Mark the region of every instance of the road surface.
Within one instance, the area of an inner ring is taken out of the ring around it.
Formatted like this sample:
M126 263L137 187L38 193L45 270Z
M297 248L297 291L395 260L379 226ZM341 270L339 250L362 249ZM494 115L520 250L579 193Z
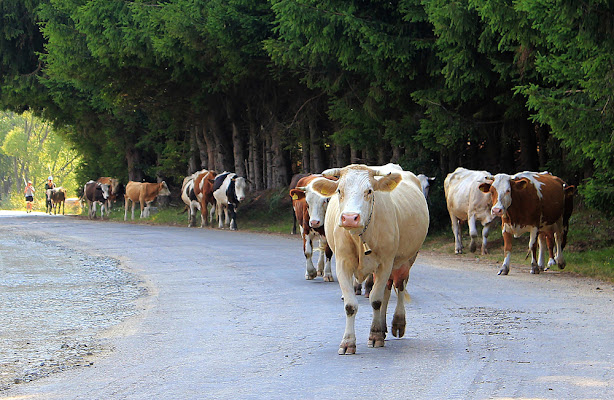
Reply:
M404 339L388 338L384 349L366 347L371 316L368 300L361 297L357 318L357 355L340 356L336 353L344 331L344 311L338 284L304 280L304 264L300 240L295 237L193 228L153 226L80 220L69 217L35 215L13 216L0 214L0 234L20 235L33 231L49 240L94 256L112 257L121 261L121 268L138 277L147 294L136 299L136 314L100 334L112 343L113 351L93 357L92 366L75 368L26 383L16 384L0 393L0 397L12 399L353 399L365 397L383 399L614 399L614 286L552 272L530 276L527 269L513 268L509 276L496 276L498 266L483 262L467 262L455 257L421 253L411 272L409 287L411 301L406 305L408 325Z

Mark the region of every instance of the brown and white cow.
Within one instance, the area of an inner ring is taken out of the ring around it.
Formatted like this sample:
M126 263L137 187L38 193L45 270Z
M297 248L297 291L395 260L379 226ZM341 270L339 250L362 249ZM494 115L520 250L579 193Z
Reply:
M300 173L292 176L290 184L288 190L292 190L292 189L296 188L298 181L303 178L312 174L308 173ZM291 229L291 234L294 235L297 233L297 221L295 211L293 207L292 211L293 223L292 231Z
M84 189L84 193L83 197L86 201L88 205L88 217L91 219L96 217L96 206L98 202L101 206L101 219L103 219L105 212L106 202L109 196L109 192L110 190L109 185L103 184L90 180L85 184Z
M151 204L156 198L158 196L168 196L171 194L165 182L153 183L139 182L129 181L125 188L125 210L124 221L126 221L128 209L131 201L132 203L132 213L131 218L134 219L135 202L139 202L141 211L140 218L149 217L149 208Z
M57 187L59 188L47 189L47 197L49 201L51 201L54 214L55 216L60 208L64 216L65 212L66 190L62 187Z
M355 320L358 304L353 285L353 276L362 281L371 273L374 277L374 285L370 295L373 317L368 343L372 347L383 347L387 330L386 312L392 286L397 289L397 303L392 322L392 334L398 338L404 335L406 323L405 319L404 296L410 269L426 236L429 224L428 207L417 178L405 179L400 172L393 172L379 179L375 178L376 172L365 165L351 165L343 168L324 171L323 175L340 177L337 182L321 179L312 185L313 189L324 196L332 196L326 213L325 228L329 245L335 254L337 278L343 294L346 317L346 328L339 350L339 354L354 354L356 349Z
M455 254L461 254L463 249L460 225L461 221L467 221L471 238L470 251L475 253L477 246L477 239L478 235L477 226L477 221L482 222L482 239L481 254L487 254L487 238L496 216L491 213L491 199L490 195L483 193L479 188L480 183L484 182L485 178L492 175L487 171L475 171L459 167L453 172L448 174L444 182L444 189L448 211L450 216L452 228L455 239Z
M566 263L563 254L563 243L568 227L570 212L569 207L573 208L573 187L567 187L561 179L548 173L524 172L514 175L498 174L478 186L485 193L489 193L492 199L492 214L502 218L502 231L504 242L504 260L499 274L507 275L509 273L512 244L512 236L519 236L526 232L530 232L529 250L532 254L531 267L531 274L538 274L543 267L543 255L540 256L541 267L535 258L534 245L540 233L553 234L556 248L554 259L560 268L564 268ZM540 248L540 254L546 249L545 242Z
M309 175L298 180L295 188L291 189L289 193L291 197L295 216L298 223L303 241L303 250L306 260L306 266L305 279L311 280L318 276L322 276L325 282L334 282L331 266L332 251L327 243L324 228L324 220L329 198L321 195L312 189L312 184L319 179L328 179L318 175ZM312 261L313 249L313 242L316 237L319 239L319 253L318 268L316 270Z
M115 203L117 199L120 195L123 189L118 179L110 177L99 177L96 181L100 183L105 184L109 186L109 198L107 199L106 208L107 214L109 214L113 204Z
M198 171L184 178L182 185L181 192L181 197L182 201L186 204L188 211L188 228L194 225L196 218L197 211L201 209L199 198L196 194L194 185L196 177L197 177L201 174L209 172L206 170L201 170L203 171Z
M217 175L215 171L211 170L209 171L203 170L197 176L194 181L194 192L200 204L201 214L201 228L209 224L207 223L212 221L216 210L216 202L213 193L213 182ZM209 205L211 206L210 210L207 214L207 209Z

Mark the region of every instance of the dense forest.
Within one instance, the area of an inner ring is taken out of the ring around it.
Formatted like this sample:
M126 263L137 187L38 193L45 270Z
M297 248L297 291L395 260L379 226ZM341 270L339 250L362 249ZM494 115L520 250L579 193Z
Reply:
M287 186L292 174L357 162L371 164L395 162L412 171L442 177L458 166L510 173L525 170L549 170L578 187L587 205L614 212L614 120L611 112L614 77L614 3L603 0L396 0L132 0L0 0L0 109L20 113L28 111L50 122L82 157L77 173L83 181L103 175L135 180L165 179L176 186L186 174L202 168L234 171L249 178L255 190ZM4 185L19 185L19 179L8 177Z

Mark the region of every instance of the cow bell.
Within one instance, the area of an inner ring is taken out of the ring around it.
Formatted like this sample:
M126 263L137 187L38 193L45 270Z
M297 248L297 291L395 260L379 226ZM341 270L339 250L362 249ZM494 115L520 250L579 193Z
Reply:
M362 245L363 249L364 255L370 255L372 252L372 250L367 243L363 241Z

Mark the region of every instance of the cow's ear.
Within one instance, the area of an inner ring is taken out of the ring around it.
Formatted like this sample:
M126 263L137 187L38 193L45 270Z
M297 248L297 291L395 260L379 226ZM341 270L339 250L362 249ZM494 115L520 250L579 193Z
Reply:
M485 193L489 193L491 187L491 183L487 183L485 182L483 183L482 183L478 186L479 190Z
M511 180L514 186L514 190L519 190L517 191L523 190L525 189L529 181L525 178L523 178L519 180Z
M295 200L299 200L305 198L305 192L297 189L291 189L289 193L292 199Z
M375 191L384 191L386 192L394 190L402 180L402 176L397 173L391 173L375 181L373 186Z
M338 186L338 182L332 181L328 179L315 179L312 185L312 189L321 195L327 197L331 197L336 191Z

